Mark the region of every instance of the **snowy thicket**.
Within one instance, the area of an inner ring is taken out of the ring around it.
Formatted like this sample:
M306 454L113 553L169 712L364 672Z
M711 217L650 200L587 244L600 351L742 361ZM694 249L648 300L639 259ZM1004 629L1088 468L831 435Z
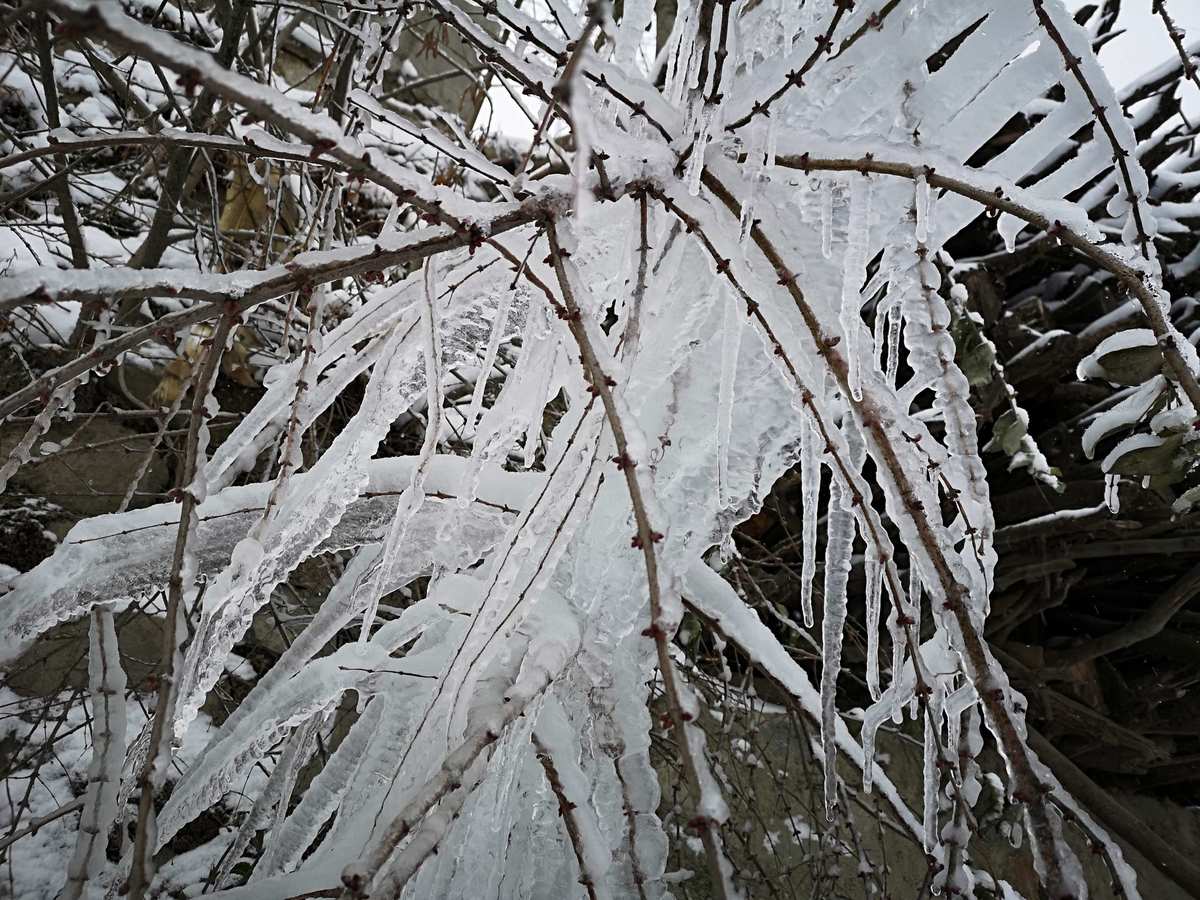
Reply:
M1072 246L1140 306L1144 326L1109 337L1079 368L1080 378L1105 377L1116 357L1145 349L1157 355L1134 391L1089 427L1086 444L1142 422L1103 462L1113 479L1132 474L1131 455L1196 439L1200 360L1172 323L1154 241L1192 213L1153 197L1123 105L1097 65L1088 35L1057 0L697 0L682 2L656 56L654 3L517 6L507 1L327 4L309 15L235 1L166 21L154 4L49 0L24 7L27 32L57 46L48 81L11 79L48 117L31 136L5 135L12 190L56 179L40 241L0 282L0 306L27 336L56 315L67 357L0 401L0 415L23 415L29 431L0 467L0 483L39 453L51 419L75 416L76 394L112 366L188 360L169 405L186 423L176 502L121 510L79 522L47 561L16 579L0 604L0 662L11 662L56 624L89 617L90 759L73 850L62 850L64 897L152 894L158 853L237 785L247 796L234 826L197 855L191 889L225 897L662 897L674 888L650 745L659 694L682 771L683 812L718 898L745 893L726 847L734 822L692 659L674 639L684 621L735 648L815 726L829 814L845 805L839 753L934 861L931 889L962 897L1018 895L972 864L973 806L995 776L1014 805L1047 896L1085 898L1090 890L1065 835L1068 820L1101 850L1126 897L1139 892L1120 850L1029 748L1021 698L983 636L996 560L993 516L973 411L951 328L966 296L946 242L987 214L1010 251L1027 228ZM502 166L449 114L391 101L393 54L407 26L433 17L528 108L535 138ZM754 514L779 476L797 466L803 487L803 620L821 653L817 685L720 571L734 526ZM205 705L256 614L302 565L333 558L337 578L280 656L209 729ZM153 222L123 240L79 220L75 207L123 204L61 174L78 155L143 145L159 155ZM215 212L169 240L180 188L216 190L215 155L240 157L239 177L266 199L253 253L236 255ZM127 724L113 613L156 594L166 599L157 697ZM908 717L924 732L924 800L911 809L874 756L877 730ZM836 702L850 602L865 604L869 705L852 731ZM257 323L262 396L218 438L218 382L242 358L246 321ZM322 72L300 84L269 64L285 38L315 41ZM1014 464L1056 483L1012 396ZM1015 115L1035 108L1036 124L984 162L977 151ZM90 82L88 100L50 118L46 83ZM381 455L396 421L419 422L423 441ZM351 410L320 446L308 433L333 407ZM345 212L361 202L386 212L363 228ZM1196 182L1185 147L1162 166ZM984 744L997 749L1003 770L984 772ZM866 593L851 599L851 568L862 566ZM1085 126L1094 138L1061 159ZM1100 221L1088 193L1111 198Z

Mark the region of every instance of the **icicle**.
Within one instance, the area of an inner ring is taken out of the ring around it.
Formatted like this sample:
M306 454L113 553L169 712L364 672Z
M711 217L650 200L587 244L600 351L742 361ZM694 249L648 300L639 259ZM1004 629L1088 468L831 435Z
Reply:
M1119 513L1120 507L1119 489L1120 481L1120 475L1105 475L1105 492L1104 499L1107 507L1111 514L1115 515Z
M923 844L927 853L932 853L937 843L938 790L940 786L939 751L936 738L935 726L938 716L934 709L932 694L929 699L930 712L924 718L923 767ZM935 686L935 693L941 689Z
M888 328L886 380L888 384L894 388L897 382L900 339L902 320L902 306L898 299L890 305Z
M1002 213L997 222L997 230L1004 242L1006 252L1013 253L1016 248L1016 240L1018 235L1028 224L1025 220L1008 213Z
M915 680L915 667L911 664L906 667L897 670L892 683L882 697L865 710L860 735L863 752L863 784L865 793L871 793L874 782L874 760L877 731L886 719L895 717L896 711L901 710L905 701L914 696Z
M841 325L846 338L850 391L855 400L861 400L862 360L860 350L862 326L861 318L862 290L865 281L869 249L872 182L867 178L860 183L851 183L847 242L843 257L841 311Z
M750 124L751 134L747 144L747 161L749 188L742 206L739 224L739 245L742 249L744 258L749 246L751 233L754 222L756 206L767 180L766 167L770 164L765 161L769 152L769 146L773 141L772 135L774 120L768 118L766 122L754 121Z
M718 497L720 501L733 500L730 484L729 469L729 449L732 427L735 380L744 319L734 299L726 295L723 285L720 293L723 303L723 325L721 333L721 375L718 397L717 424L718 472Z
M922 585L918 568L914 561L910 560L907 589L909 606L913 622L911 629L918 642L920 642L922 609ZM915 698L911 710L911 715L914 719L918 713L918 708ZM902 717L898 710L893 719L896 724L900 724Z
M817 546L817 527L821 470L818 442L815 426L808 415L804 413L801 434L801 445L802 541L803 554L801 584L801 603L805 627L812 628L814 623L812 600L813 583L815 578Z
M833 229L833 181L831 177L821 178L819 199L820 203L821 231L821 246L822 254L825 259L832 259Z
M680 106L694 79L697 53L698 4L687 4L681 16L677 16L673 31L673 46L668 45L667 55L666 94L668 103L676 107Z
M930 189L927 179L928 169L921 168L915 182L915 213L916 219L915 234L918 244L925 244L928 240L929 233L928 229L930 206Z
M535 301L529 309L522 335L521 351L514 369L505 379L499 395L474 428L470 461L464 471L458 488L455 514L446 518L440 530L441 539L456 542L469 509L477 494L485 467L507 452L523 430L525 435L524 462L527 468L532 464L542 426L544 404L554 372L558 343L548 318L549 308L546 303Z
M711 138L716 114L716 109L705 103L700 109L691 156L688 160L685 178L689 195L694 197L699 194L704 166L704 159L708 144Z
M778 140L777 119L769 117L766 132L766 141L763 162L764 168L768 170L774 167L776 163Z
M874 551L868 548L864 563L866 579L866 618L865 625L867 641L867 667L866 680L872 701L880 698L879 648L879 628L881 611L882 579L882 562Z
M855 527L850 495L835 477L831 482L825 569L822 651L821 701L822 705L821 732L824 761L824 792L827 816L831 821L836 800L836 751L834 740L836 721L836 685L841 663L843 632L847 615L847 581L851 564Z
M617 25L616 44L613 62L622 68L630 69L634 67L637 54L645 32L654 20L655 6L653 0L632 0L624 5L623 12Z
M275 839L280 821L284 818L296 776L311 756L311 739L315 737L315 729L323 717L318 715L303 724L289 736L267 781L249 812L245 816L232 842L226 850L222 861L213 878L213 885L218 889L225 884L249 843L259 830L266 828L273 806L276 812L275 821L263 842L264 851L250 879L252 881L266 873L267 859L278 848Z
M591 170L593 161L594 127L586 80L578 74L584 70L584 61L580 59L580 65L575 68L574 83L569 86L569 103L572 119L572 133L576 145L571 167L574 180L574 212L577 219L584 215L593 203ZM583 51L585 57L590 52L586 47Z
M522 464L527 469L532 468L543 431L543 411L550 392L550 383L555 374L556 362L559 351L559 344L548 337L545 341L548 347L549 360L539 370L537 379L533 383L527 408L530 414L524 417L527 419L523 446Z
M885 565L882 581L890 606L887 622L888 633L891 641L891 669L892 677L888 689L895 685L903 664L907 643L905 626L901 622L901 616L908 616L907 604L903 596L895 596L893 592L893 581L886 577L887 569ZM890 714L894 718L903 716L902 702L897 701Z
M878 302L876 306L873 327L873 356L875 368L879 371L885 371L886 365L886 357L888 324L890 311L886 296Z

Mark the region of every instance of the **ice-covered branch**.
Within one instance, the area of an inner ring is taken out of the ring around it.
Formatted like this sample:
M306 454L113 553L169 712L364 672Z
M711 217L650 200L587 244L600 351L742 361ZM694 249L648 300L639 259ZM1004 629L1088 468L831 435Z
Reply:
M1179 57L1185 77L1198 89L1200 89L1200 72L1189 50L1185 47L1183 33L1176 24L1167 7L1166 0L1152 0L1152 11L1157 14L1162 21Z
M1152 239L1154 220L1145 204L1148 193L1145 173L1136 158L1136 136L1121 111L1112 88L1095 59L1081 50L1086 46L1083 31L1058 3L1047 8L1045 0L1032 0L1036 15L1060 53L1067 68L1086 97L1095 118L1111 147L1113 161L1119 171L1125 193L1120 199L1129 212L1134 233L1142 255L1148 261L1154 259ZM1096 93L1104 89L1106 102L1102 104ZM1089 70L1087 75L1084 71L1085 65Z
M644 633L654 641L661 675L686 774L697 810L694 820L703 843L714 889L721 900L731 900L739 895L733 884L718 830L725 816L723 801L704 755L703 733L692 723L700 711L689 689L680 683L670 652L670 639L680 624L681 610L678 589L671 574L661 571L656 546L663 538L667 522L651 522L650 503L659 512L649 467L648 446L623 398L614 393L615 381L605 372L589 330L595 323L580 310L566 267L566 258L552 223L548 227L552 263L562 296L560 316L566 323L578 347L591 392L600 396L617 451L614 461L625 480L637 529L631 545L641 551L646 571L651 623Z
M224 314L209 339L202 366L195 385L183 467L179 479L181 498L179 521L168 582L168 597L158 669L159 690L150 735L150 750L138 777L141 792L129 880L129 893L134 900L141 900L154 875L153 841L156 793L163 784L172 753L174 704L177 696L181 645L187 631L184 595L193 593L194 553L189 556L188 539L198 523L195 510L203 498L197 496L192 482L205 451L207 428L204 421L209 412L208 405L218 367L233 325L233 315Z

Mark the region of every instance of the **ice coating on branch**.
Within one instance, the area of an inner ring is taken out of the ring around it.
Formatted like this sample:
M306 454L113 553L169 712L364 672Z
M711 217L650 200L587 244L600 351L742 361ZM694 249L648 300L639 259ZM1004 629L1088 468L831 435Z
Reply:
M427 389L424 362L426 344L413 329L395 324L371 376L363 406L314 467L313 477L332 486L315 504L303 491L290 487L270 528L256 541L248 538L235 547L230 564L205 593L204 611L189 653L193 662L185 671L177 722L184 728L219 670L220 662L243 630L251 613L266 600L266 593L327 536L332 524L365 487L365 464L396 416ZM443 365L464 362L474 352L471 335L487 326L482 321L455 323L444 313L448 335L440 339L446 349Z
M481 373L472 392L471 402L465 417L465 429L474 430L481 414L488 378L495 364L501 342L504 337L510 307L516 292L505 292L502 297L493 322L487 345L482 358L480 368Z
M316 733L324 717L318 714L292 732L288 738L265 786L246 815L212 880L218 888L224 885L257 830L267 830L266 850L251 878L270 870L270 860L266 857L274 855L278 850L277 831L285 816L296 777L300 768L305 765L315 746Z
M300 802L279 829L267 857L256 866L253 880L258 881L280 872L288 872L295 868L323 825L335 811L363 761L363 754L380 723L383 711L389 702L387 696L378 696L369 703L304 794Z
M817 525L819 510L821 471L819 439L813 423L807 416L802 414L801 451L800 459L801 473L802 541L801 607L805 626L811 628L814 622L812 599L812 593L816 570L817 548Z
M869 550L864 559L866 582L865 598L866 612L865 624L867 641L867 684L872 699L878 699L880 694L879 671L879 631L881 611L883 574L881 561L875 553Z
M939 689L935 687L933 693L925 698L927 712L923 717L923 736L922 796L924 845L927 852L931 852L938 846L939 840L937 825L938 820L942 754L940 749L938 731L940 715L940 699Z
M570 816L578 845L576 851L580 866L580 881L588 885L598 899L611 897L606 888L606 877L611 857L595 811L589 800L590 788L587 778L577 762L579 753L574 729L557 700L549 698L542 708L533 735L538 754L547 758L547 778L556 778L561 794L559 802L568 805L563 817Z
M88 782L74 851L67 867L67 880L60 896L74 900L83 896L89 883L95 883L103 871L109 832L118 815L118 801L126 736L125 675L121 666L113 613L109 607L97 607L92 611L90 619L88 665L93 716L92 725L92 757L88 770Z
M1108 126L1104 131L1106 142L1111 139L1113 144L1109 149L1109 163L1117 162L1117 193L1113 198L1126 216L1121 237L1127 245L1138 247L1149 272L1157 272L1156 252L1153 242L1144 240L1157 232L1156 219L1148 203L1149 187L1146 173L1138 159L1138 141L1132 124L1125 114L1111 82L1102 69L1095 54L1090 52L1089 35L1060 5L1051 3L1039 6L1039 12L1050 21L1066 46L1065 52L1071 56L1086 87L1075 77L1066 78L1064 87L1071 94L1091 91Z

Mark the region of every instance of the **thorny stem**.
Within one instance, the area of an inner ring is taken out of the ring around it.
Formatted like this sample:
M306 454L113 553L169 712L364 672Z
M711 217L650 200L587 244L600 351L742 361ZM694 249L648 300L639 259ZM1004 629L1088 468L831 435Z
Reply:
M215 67L210 56L180 45L172 47L170 53L155 40L155 33L126 16L120 7L89 7L86 16L71 0L48 0L47 5L58 10L65 19L86 27L97 37L141 56L147 60L181 72L188 78L205 76L205 95L241 105L252 115L300 137L312 146L315 158L324 155L341 163L350 175L374 183L420 210L428 220L445 225L474 243L479 242L478 226L469 225L440 208L443 201L432 192L420 192L402 181L397 169L384 154L363 147L327 115L311 113L303 120L289 117L288 112L264 98L258 83L225 70L219 61ZM242 3L235 8L244 10L249 4ZM342 135L340 140L331 139L330 134Z
M721 85L724 68L728 54L727 46L728 42L729 22L734 0L719 0L721 7L721 25L717 48L714 52L714 63L712 88L706 101L709 105L719 104L722 98Z
M195 477L201 431L207 398L213 386L220 359L235 316L228 312L222 316L210 337L200 375L195 385L189 429L179 482L182 497L179 522L168 584L168 598L160 651L157 700L150 737L150 749L139 773L140 797L128 893L130 900L142 900L154 874L153 846L155 793L161 785L161 773L169 759L175 695L175 657L178 651L183 622L184 571L189 535L198 501L191 490L191 481Z
M648 208L647 195L643 192L638 195L639 240L638 249L638 266L636 280L632 294L630 311L628 324L622 336L622 357L631 359L639 347L642 311L647 285L648 257L650 248L648 240Z
M317 342L324 310L326 291L319 289L315 293L312 289L301 288L297 295L306 301L307 328L290 414L280 458L279 473L267 502L261 523L265 523L271 516L273 508L280 498L296 464L300 442L303 438L303 432L300 426L301 405L310 386L308 380L312 375L310 368L317 349ZM333 191L325 211L326 224L322 242L322 250L328 250L333 231L337 204L341 197L341 189Z
M105 603L92 608L90 619L90 647L100 658L91 661L93 705L94 709L92 763L87 794L92 796L92 805L81 816L74 857L68 867L68 878L61 895L62 900L78 900L93 873L91 869L92 860L102 857L116 808L105 814L104 794L116 795L118 784L106 789L103 784L110 781L111 762L115 762L125 750L124 719L119 719L121 726L114 732L114 707L123 709L125 677L121 668L112 608ZM116 781L120 781L118 764ZM98 730L102 721L104 730Z
M143 478L155 460L158 449L164 437L168 432L170 423L181 407L184 399L194 380L194 372L190 369L170 407L163 411L160 423L134 474L118 507L117 512L127 511Z
M1061 33L1044 7L1044 0L1032 0L1037 17L1062 55L1067 68L1071 72L1088 100L1095 118L1104 132L1111 146L1114 162L1119 169L1135 224L1142 257L1151 260L1150 248L1152 243L1146 231L1141 214L1141 201L1134 192L1128 160L1129 153L1122 148L1103 107L1099 102L1093 89L1084 76L1080 67L1080 59L1071 53Z
M160 196L146 238L130 260L130 267L144 268L157 266L169 245L169 229L174 221L176 209L185 194L189 175L193 170L194 157L190 150L181 147L173 150L160 183ZM221 42L213 58L218 66L227 70L235 58L247 14L252 4L246 0L238 0L225 7L226 15ZM211 84L206 83L192 111L191 120L197 130L202 130L209 124L218 96ZM136 307L126 304L121 311L121 319ZM159 59L154 61L170 66L170 60ZM96 17L89 17L89 28Z
M30 819L28 824L25 828L15 831L0 839L0 852L25 837L34 834L47 824L82 809L86 801L86 797L78 797L45 815Z
M545 773L547 781L558 802L560 815L578 863L580 874L580 882L585 887L589 900L597 900L596 886L597 878L591 870L583 844L576 804L568 799L551 752L542 742L535 731L531 734L531 740L535 748L537 758Z
M630 863L632 875L638 896L638 900L648 900L645 888L646 876L642 868L638 854L637 833L637 813L632 804L629 788L621 768L621 753L622 747L617 747L611 753L614 772L621 789L623 811L627 822Z
M1182 33L1167 10L1166 0L1153 0L1151 11L1159 15L1163 22L1166 30L1174 45L1181 61L1185 77L1200 90L1200 73L1197 66L1190 56L1184 44Z
M830 59L836 59L843 54L870 30L881 30L885 19L899 4L900 0L889 0L876 11L866 16L862 24L841 42L837 52Z
M637 465L645 465L649 462L630 457L627 435L611 389L612 382L603 369L583 323L583 314L577 303L564 266L563 255L552 221L547 228L552 264L562 292L563 317L580 350L581 361L591 386L600 397L613 436L634 515L638 540L647 574L651 624L647 632L653 638L669 710L686 776L697 803L701 801L701 762L695 759L686 735L690 717L685 713L674 665L670 655L670 634L678 624L666 622L663 610L663 592L655 543L662 537L650 522L645 498L636 473ZM700 832L714 892L720 900L731 900L721 862L723 852L717 838L718 823L706 821Z
M551 95L560 103L569 106L572 87L572 81L595 32L599 26L599 8L597 4L589 13L587 25L574 46L559 78L551 91ZM513 177L514 181L523 175L536 149L541 142L557 108L557 103L547 103L544 111L528 150L523 156ZM580 164L587 166L586 160Z
M254 159L278 159L320 167L343 168L337 161L323 158L313 159L311 148L304 145L280 144L256 145L250 137L239 140L217 134L188 132L172 130L154 133L134 132L78 136L51 135L46 146L34 147L0 158L0 170L48 156L118 147L138 147L150 149L183 148L235 153Z

